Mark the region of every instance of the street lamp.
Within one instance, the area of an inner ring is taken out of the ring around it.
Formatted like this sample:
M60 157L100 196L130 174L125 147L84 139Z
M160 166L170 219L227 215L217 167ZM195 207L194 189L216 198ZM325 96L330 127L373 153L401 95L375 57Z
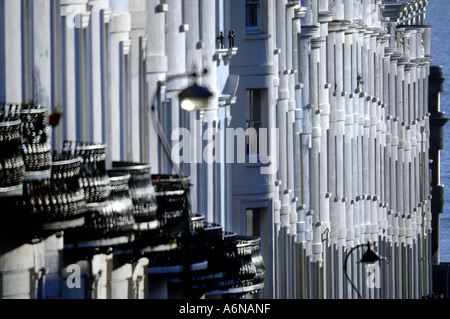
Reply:
M193 85L183 90L179 95L182 110L189 111L189 112L197 110L203 110L208 108L209 104L209 100L214 94L207 88L199 85L195 82Z
M355 250L361 247L367 246L368 247L367 251L363 254L362 258L357 262L367 264L372 264L381 260L380 256L373 251L372 251L370 247L370 243L365 244L364 242L364 244L360 244L352 248L346 256L345 260L344 261L344 272L347 279L350 283L352 287L357 293L359 298L363 299L362 295L349 277L347 273L347 262L348 258L352 253Z
M194 84L181 91L178 96L179 98L181 109L190 112L208 109L209 105L210 99L214 94L207 88L197 84L198 75L196 71L192 73L187 73L177 74L167 77L165 81L158 82L158 86L152 101L153 104L151 109L153 114L152 118L157 132L161 142L180 180L181 186L184 192L183 197L183 209L182 214L183 218L182 225L182 232L181 243L183 270L182 278L183 282L183 298L189 298L190 266L190 262L189 249L191 245L191 236L189 202L190 185L184 181L180 167L173 161L171 153L171 148L157 115L157 97L161 94L162 88L170 81L178 78L187 77L194 77ZM203 75L209 73L205 68L202 73Z
M192 73L184 73L171 75L164 80L157 83L157 89L151 101L152 101L151 109L152 117L156 131L164 149L180 179L185 189L189 187L183 182L181 168L177 165L176 165L172 157L170 144L164 132L164 130L158 118L158 96L161 96L163 90L169 81L185 77L194 78L194 84L181 91L178 96L179 96L181 109L191 112L195 111L208 109L210 99L214 94L207 88L197 84L198 73L195 71ZM202 75L208 74L208 70L204 69Z

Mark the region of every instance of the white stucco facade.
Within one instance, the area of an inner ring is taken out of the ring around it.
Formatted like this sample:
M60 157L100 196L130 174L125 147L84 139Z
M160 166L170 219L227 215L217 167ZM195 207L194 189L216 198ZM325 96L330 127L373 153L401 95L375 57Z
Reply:
M264 298L358 298L357 291L366 298L420 298L431 293L431 207L430 203L428 81L430 62L430 30L425 18L427 0L399 1L363 0L263 0L250 2L230 0L126 0L80 0L24 1L2 0L0 8L0 100L9 103L36 102L53 111L58 105L65 114L61 126L52 130L52 146L59 149L65 139L100 142L108 144L108 166L113 161L150 162L154 174L185 174L190 177L192 213L204 215L207 222L223 225L224 229L260 238L266 273L264 288L258 293ZM193 82L192 72L202 73L205 68L208 72L197 79L201 83L214 93L207 111L186 112L181 109L178 93ZM245 152L245 163L227 161L226 147L233 137L223 134L227 129L247 129L251 127L265 128L257 139L269 141L266 149L234 140L233 153ZM370 271L358 262L364 251L364 247L347 256L358 245L369 243L378 254L387 258L379 262L380 285L372 289L365 284ZM191 161L174 165L171 150L178 138L172 132L181 127L191 131ZM209 163L202 155L215 142L215 161ZM230 46L228 35L233 30L235 46ZM224 47L216 40L222 31ZM358 289L351 288L350 279Z

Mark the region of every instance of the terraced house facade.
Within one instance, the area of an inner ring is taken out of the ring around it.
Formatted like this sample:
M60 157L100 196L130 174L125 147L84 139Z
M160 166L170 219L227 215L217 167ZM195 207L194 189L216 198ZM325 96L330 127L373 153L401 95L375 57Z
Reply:
M433 126L431 108L438 107L439 86L435 88L430 47L431 27L425 23L427 0L396 1L378 0L71 0L1 0L0 5L0 101L5 102L4 113L11 112L12 106L32 105L53 114L62 114L61 124L47 129L50 147L65 154L64 162L82 156L81 168L96 162L96 173L109 171L110 187L120 189L120 178L113 174L127 163L131 182L134 169L151 169L150 193L155 190L156 218L134 227L125 240L102 242L107 237L88 241L89 259L80 258L76 236L69 235L81 224L53 224L37 242L5 248L2 257L35 278L36 285L16 292L3 289L5 296L67 298L177 298L191 288L198 296L229 295L274 298L420 298L432 294L433 236L438 228L439 208L432 205L432 191L438 187L439 149L430 150ZM212 244L217 239L224 251L240 251L242 264L253 250L246 269L217 269L217 260L207 257L219 244L199 246L187 268L181 216L188 211L191 234L204 234ZM186 112L179 93L195 82L212 92L207 108ZM66 287L74 264L81 269L83 291ZM22 196L22 184L34 179L29 170L13 189L4 188L5 198ZM371 264L357 262L369 251L382 258ZM22 262L24 249L42 257L35 261ZM169 214L181 229L166 228ZM3 216L11 214L9 201L2 209ZM36 182L49 176L34 174ZM220 283L210 279L220 272ZM14 270L4 267L3 277ZM435 159L433 172L429 159ZM62 158L52 156L55 164Z

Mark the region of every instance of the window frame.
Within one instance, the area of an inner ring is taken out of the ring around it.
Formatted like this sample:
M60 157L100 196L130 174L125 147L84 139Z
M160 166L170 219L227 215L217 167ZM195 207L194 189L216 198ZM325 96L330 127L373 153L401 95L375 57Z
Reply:
M245 3L245 26L246 34L250 35L255 34L259 34L263 33L262 30L262 1L260 0L246 0ZM254 24L250 25L250 21L249 16L250 18L250 13L249 8L255 6L256 6L256 11L251 14L252 19L250 20L256 20L256 24ZM253 13L256 13L256 17L253 16Z
M259 129L264 128L268 130L266 126L266 112L267 90L266 88L247 88L246 91L246 124L245 128L249 134L249 128L255 128L256 132L255 140L256 146L254 144L253 149L257 148L255 153L250 152L251 147L250 144L250 137L247 133L245 144L246 150L246 166L263 166L270 165L270 163L265 163L261 162L260 151L260 141L261 137ZM254 111L252 101L255 101L249 95L250 92L259 92L259 119L248 118L249 114L251 115ZM269 142L268 135L265 138L267 142ZM267 150L270 154L270 144Z

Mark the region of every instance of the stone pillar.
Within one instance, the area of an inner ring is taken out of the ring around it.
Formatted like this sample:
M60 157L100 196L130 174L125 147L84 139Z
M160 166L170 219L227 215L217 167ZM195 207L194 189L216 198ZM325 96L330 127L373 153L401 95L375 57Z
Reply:
M325 43L325 37L316 37L311 40L312 44L312 49L310 63L310 102L312 109L312 144L310 161L311 161L310 173L311 183L311 210L313 213L312 219L313 225L313 231L312 260L315 265L317 271L315 280L318 280L316 287L317 291L313 291L315 298L323 298L323 252L321 218L320 195L320 159L321 139L322 133L320 111L320 91L319 87L320 83L320 49Z
M345 123L344 146L344 186L345 209L347 234L347 249L351 249L355 243L354 214L354 206L356 197L354 180L356 180L355 163L353 154L355 138L354 137L354 96L353 92L355 88L354 84L356 84L355 78L352 73L357 73L352 71L353 57L352 47L354 37L354 33L356 30L356 25L350 25L348 29L345 32L344 59L344 90L346 99L345 100ZM346 9L348 5L346 4Z
M131 45L129 57L130 75L130 109L129 113L130 117L128 121L129 125L129 136L126 150L124 156L126 161L139 162L142 160L141 147L141 123L146 116L143 112L146 107L148 97L145 93L145 64L147 44L147 38L146 31L147 19L146 4L145 0L130 0L131 29L130 32Z
M337 20L344 20L344 0L335 0L334 6L335 16Z
M323 284L324 290L323 294L324 298L328 298L332 292L333 283L332 280L332 274L333 270L329 268L329 264L327 258L327 253L331 248L329 239L330 227L330 197L328 179L328 173L329 169L328 162L328 137L330 117L330 89L331 85L328 81L327 74L328 63L327 54L327 44L320 47L319 82L319 101L320 123L322 135L321 134L320 149L320 211L321 229L324 251L324 256L323 271L324 275ZM322 37L326 38L328 34L328 24L334 15L328 9L328 4L321 3L321 12L319 12L320 34Z
M334 199L337 203L338 225L338 248L346 246L347 231L346 222L346 212L345 210L346 200L344 192L345 184L344 147L345 125L345 118L346 102L345 97L347 94L344 87L344 51L343 47L345 43L345 32L349 25L348 21L343 21L336 32L335 63L335 67L336 73L335 77L336 111L336 151L335 155L336 163L336 195Z
M115 161L119 161L125 158L124 154L129 145L128 141L130 125L129 120L131 116L130 112L129 97L129 56L131 43L130 39L131 21L131 17L130 13L112 13L110 25L110 46L109 65L110 69L109 80L110 95L109 110L105 120L106 126L106 144L108 145L109 159ZM107 163L108 168L111 164Z
M319 0L301 0L301 5L307 9L305 17L302 18L302 23L301 21L302 26L307 26L318 25L319 5Z
M287 135L287 151L286 155L287 163L287 184L290 191L289 204L289 212L290 220L289 218L290 235L295 236L296 232L297 213L296 208L296 203L298 200L294 193L295 185L294 178L295 174L294 169L294 139L295 111L296 107L295 96L295 86L297 82L295 78L296 71L293 66L294 42L289 40L297 36L294 32L293 22L295 15L295 5L288 2L286 5L286 17L285 21L286 27L285 26L286 34L286 69L285 71L288 75L288 90L289 94L288 101L287 126L286 125Z
M27 74L29 82L31 79L32 93L31 99L36 103L41 105L51 111L52 88L51 73L51 65L52 61L51 50L51 21L50 16L51 10L49 1L41 0L37 1L32 1L32 17L28 17L33 25L32 28L33 31L30 35L32 38L33 47L32 48L33 52L32 57L31 73ZM11 45L9 42L8 47ZM15 42L20 42L16 40Z
M330 114L328 128L328 168L328 180L330 196L330 227L331 245L336 245L339 231L338 224L338 201L336 197L338 192L337 185L336 155L337 123L337 108L336 79L335 65L336 61L335 57L336 33L340 27L340 22L328 22L327 51L329 52L327 62L327 77L330 83L331 88L329 91Z
M375 72L378 74L375 78L376 84L376 88L375 92L376 96L374 120L376 129L375 158L376 175L375 186L375 193L376 199L374 200L376 213L376 221L375 223L377 230L376 230L378 245L379 250L383 244L382 240L384 235L384 223L385 219L384 198L385 183L384 182L384 165L385 133L386 129L385 122L385 104L383 98L383 89L384 85L383 80L385 71L383 60L384 56L385 36L384 32L380 31L376 38ZM379 291L375 291L376 296L380 297Z
M357 151L356 152L357 156L356 165L357 169L356 180L357 186L356 193L357 197L355 198L357 210L355 216L355 234L357 239L360 243L365 242L365 226L364 221L365 199L363 184L363 146L364 124L364 101L366 94L363 90L364 83L362 61L363 49L363 39L366 28L360 24L358 26L358 33L355 35L356 39L356 48L355 57L357 64L355 69L357 73L355 96L355 103L354 107L355 111L355 123L356 123L354 131L356 142Z
M354 244L356 245L360 244L360 236L361 232L359 215L360 209L360 195L359 180L361 173L359 170L359 142L360 138L359 129L359 95L361 91L358 81L358 74L361 74L358 70L359 65L358 54L358 49L357 45L359 40L359 30L358 25L355 24L355 29L352 35L352 75L350 95L352 103L353 129L352 154L353 154L353 173L354 175L352 179L353 186L353 195L351 199L354 202L353 207L353 218L354 240Z
M353 22L354 16L354 5L357 1L348 0L344 0L344 19L348 21Z
M391 159L392 149L391 143L392 139L391 130L392 118L390 104L392 70L391 67L390 59L393 53L393 49L389 47L385 47L384 49L383 66L384 70L383 83L384 81L383 90L383 100L385 103L385 108L384 121L385 125L384 154L384 179L385 183L384 194L384 206L386 215L385 228L385 234L387 241L391 241L392 230L392 226L391 199L391 189L392 185L391 178Z
M329 83L327 73L329 60L327 57L327 46L325 43L320 49L319 79L319 108L322 134L321 137L320 160L320 217L322 225L321 233L328 232L330 229L330 198L328 178L328 170L329 166L328 157L328 137L330 118L330 92L331 84ZM324 11L319 14L320 30L320 35L323 37L327 37L329 33L328 28L328 24L332 18L332 13L327 11L328 7L322 4Z
M373 0L362 0L362 16L360 16L366 25L371 26L372 24L372 20Z
M62 279L62 274L61 272L62 268L63 256L64 238L62 234L55 234L45 239L45 263L46 267L45 282L45 294L44 299L57 299L61 298L62 293L61 288L61 282L64 286L65 283Z
M24 243L20 245L14 244L14 247L4 243L0 249L0 295L1 299L38 299L42 298L42 284L41 280L45 270L45 242L43 241L34 244L30 243Z
M87 27L86 20L82 18L87 15L86 8L87 0L80 1L70 0L60 2L60 13L62 17L61 21L63 44L62 52L64 64L64 78L62 79L63 85L62 89L65 93L62 102L63 109L62 110L64 115L63 120L63 140L78 140L78 117L77 110L80 97L80 91L77 87L77 63L79 48L76 40L76 36L80 30Z
M431 280L432 276L433 253L432 244L433 240L432 239L433 235L431 222L432 222L431 187L424 187L424 198L425 206L423 212L423 225L422 227L424 235L423 248L423 255L427 257L423 261L423 272L424 282L423 280L424 291L423 295L428 295L432 290L433 285ZM424 146L423 163L422 161L423 169L424 181L423 185L431 185L430 163L429 165L430 157L430 148L431 144L430 140L431 134L429 110L429 86L430 64L432 60L432 56L428 54L425 54L424 63L425 63L424 82L424 114L424 127L423 132Z
M374 31L370 36L369 61L369 71L368 75L369 83L369 92L371 95L367 101L367 105L369 108L367 114L369 122L368 121L369 129L369 184L368 193L371 198L368 198L370 210L369 227L367 231L370 235L370 242L377 242L378 240L377 212L378 208L377 205L378 195L376 191L376 184L379 172L377 169L377 122L377 106L378 101L377 90L377 81L376 76L380 71L377 67L376 59L377 55L377 43L376 43L378 32Z
M398 148L398 118L396 90L397 76L397 63L400 56L397 54L392 54L390 61L391 66L390 69L390 78L389 82L390 92L389 96L390 114L391 149L390 168L391 173L390 176L390 204L391 226L391 234L392 242L395 243L398 241L398 223L397 194L397 177L396 170L397 172Z
M110 299L124 300L129 299L147 299L149 291L148 286L148 265L149 261L148 258L141 258L136 260L135 261L131 255L118 253L113 255L112 268L110 272L110 286L111 294Z
M412 205L413 204L411 194L413 183L411 174L412 158L412 147L411 138L412 133L410 110L412 107L412 102L410 94L412 83L412 64L408 62L405 66L404 103L405 116L404 120L405 126L405 146L404 150L405 154L404 169L404 207L405 219L405 238L407 244L412 244L411 231L411 213L413 208Z
M363 233L363 239L365 243L370 240L371 220L370 189L371 176L370 161L370 107L372 98L370 95L372 83L372 73L370 73L370 36L373 31L366 29L363 36L362 61L363 66L362 73L364 80L363 88L365 95L363 102L363 106L361 114L363 117L362 150L362 172L363 194L364 216L363 214L362 224L364 228Z
M199 9L199 0L193 0L191 1L184 1L183 6L183 11L184 19L183 24L187 26L189 30L185 35L186 42L184 43L186 52L185 61L186 70L188 73L194 71L194 67L197 67L197 72L203 69L202 60L202 49L204 45L200 38ZM191 175L191 182L194 184L191 188L190 197L192 207L198 211L201 211L201 201L199 198L198 182L199 176L201 176L199 161L202 157L194 159L190 164L185 166L185 173ZM196 136L201 133L198 132L199 129L197 123L199 116L198 112L190 112L186 115L187 119L185 120L187 128ZM196 138L194 138L191 145L193 150L203 149L201 141Z
M397 64L397 94L396 92L397 99L396 108L397 106L398 129L398 143L397 178L397 211L399 215L399 242L404 244L406 235L405 222L406 217L404 204L405 199L404 186L406 188L404 175L405 155L405 136L406 130L404 109L404 105L405 73L405 65L408 60L404 58L400 58Z
M397 281L397 288L398 298L406 298L405 292L406 279L401 275L403 271L403 266L406 261L404 257L406 253L406 221L405 198L405 188L408 187L404 172L405 168L405 151L406 133L405 110L405 101L404 97L405 91L405 66L409 59L402 56L397 63L397 98L398 130L398 142L397 181L397 199L398 225L399 234L398 235L398 246L397 271L396 277Z
M203 65L208 71L207 75L202 77L203 85L209 87L212 92L215 92L215 96L211 98L209 107L213 109L213 111L204 112L203 119L205 128L213 128L217 122L218 94L216 93L217 89L217 69L215 61L213 60L216 50L216 26L215 22L216 12L216 3L213 1L201 1L201 14L199 22L201 27L200 33L202 42L204 45L202 49ZM203 161L203 181L199 181L197 188L203 191L203 214L207 217L206 220L210 222L215 222L214 213L215 213L214 200L214 164Z
M355 96L354 91L356 88L356 67L356 60L352 61L356 56L353 51L354 38L356 31L356 25L351 23L345 33L345 40L343 56L344 58L344 78L345 110L345 122L344 145L343 155L344 157L344 186L343 197L345 208L345 224L347 229L346 244L346 252L348 252L355 246L355 216L356 180L356 168L357 158L356 141L354 132L355 126L355 117L354 102ZM346 294L347 298L357 298L356 293L350 285L347 285ZM354 282L357 278L357 267L352 266L349 274ZM354 263L354 258L350 258L350 263ZM346 3L346 11L348 16L347 8L348 3Z
M302 26L301 49L300 55L301 59L301 76L304 86L302 97L303 118L302 135L302 148L303 180L303 193L305 217L301 216L300 220L304 217L306 233L306 243L305 247L307 256L312 255L312 208L310 195L312 192L311 188L310 169L310 155L312 143L312 105L310 101L311 88L310 77L311 70L310 66L311 52L311 37L318 35L319 29L313 26Z
M302 154L302 149L301 145L302 141L303 110L302 106L303 96L303 83L304 79L301 76L301 70L303 66L300 62L301 58L301 19L305 14L305 8L301 7L295 11L295 17L293 21L293 46L294 50L293 63L293 68L297 70L295 74L295 98L296 106L295 113L294 136L293 143L294 141L294 195L298 199L296 203L297 221L297 242L300 243L306 241L304 214L304 202L302 184L303 161Z
M148 100L146 111L146 117L144 122L142 134L142 152L144 161L152 164L156 173L161 172L161 168L159 156L160 152L160 141L156 130L154 117L158 117L158 111L157 107L161 101L157 95L159 81L165 80L167 69L168 71L168 63L166 53L166 41L165 37L160 35L165 34L165 17L168 10L168 5L157 0L146 0L147 16L147 26L146 30L149 44L147 48L146 67L147 96ZM151 100L156 96L156 101Z
M339 231L339 202L337 196L338 191L337 184L337 172L336 168L337 162L336 158L338 150L336 149L337 141L337 111L336 74L336 68L337 62L335 58L336 44L336 34L340 27L340 22L336 21L328 22L327 49L328 53L327 58L327 76L330 88L329 93L330 112L327 136L328 170L327 174L329 188L328 188L330 200L329 211L329 225L330 230L328 234L332 253L331 260L337 260ZM329 291L331 298L342 298L342 290L341 290L343 278L340 268L337 271L330 269L330 284L332 288Z
M22 2L13 0L5 0L0 3L0 63L4 68L0 74L0 101L6 103L20 103L23 101L22 92L22 42L20 41L22 29L21 25L22 23L21 10Z
M108 88L107 81L108 78L106 69L107 61L106 52L108 51L107 28L110 18L111 11L108 0L90 0L91 10L90 37L90 46L92 54L90 60L90 79L89 81L91 90L90 105L90 114L88 115L91 119L91 125L90 140L97 143L103 142L104 124L103 126L105 108L109 105L107 97Z
M310 62L309 83L310 81L310 102L312 114L312 144L310 161L311 165L310 170L311 192L311 210L313 214L313 261L317 262L321 262L323 257L322 254L323 253L321 236L320 197L320 145L322 132L320 124L320 118L319 109L320 103L318 86L319 88L319 75L320 53L320 48L325 42L325 38L321 37L316 37L312 39L312 48Z
M287 58L286 51L287 47L285 30L286 30L285 20L286 14L286 4L284 0L282 1L277 1L275 9L276 13L276 47L281 50L281 54L278 54L279 80L277 108L277 124L280 130L280 142L278 147L280 151L280 154L286 154L280 157L278 175L278 179L282 181L280 190L281 208L281 223L282 227L287 227L289 224L290 203L291 191L288 184L288 154L287 152L288 148L287 141L288 135L286 116L288 109L289 88L288 83Z
M168 61L167 80L167 84L165 88L165 99L160 107L160 117L165 133L171 147L171 138L172 131L179 128L181 115L180 104L178 96L179 92L187 87L192 80L187 76L176 76L186 72L186 52L180 45L186 43L186 38L183 26L182 1L178 0L172 0L166 2L168 6L168 11L166 15L166 29L165 33L166 41L166 53ZM168 153L164 152L161 158L162 170L166 172L173 172L173 167Z

